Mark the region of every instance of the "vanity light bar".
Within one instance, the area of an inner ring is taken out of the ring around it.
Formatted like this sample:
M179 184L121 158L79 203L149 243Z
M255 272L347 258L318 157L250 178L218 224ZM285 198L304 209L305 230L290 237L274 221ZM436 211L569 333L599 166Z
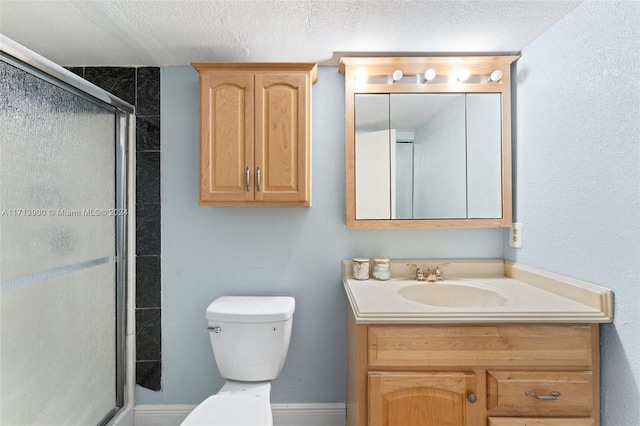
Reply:
M450 72L450 83L464 83L473 75L467 68L458 68ZM433 81L436 77L438 75L435 69L431 68L420 74L416 75L417 84L427 84ZM369 77L367 70L361 69L354 74L354 80L357 85L367 84ZM487 83L497 83L502 79L503 73L501 70L497 69L490 73L487 80ZM404 74L401 69L396 69L391 75L391 80L394 85L403 78ZM482 74L475 74L480 76Z

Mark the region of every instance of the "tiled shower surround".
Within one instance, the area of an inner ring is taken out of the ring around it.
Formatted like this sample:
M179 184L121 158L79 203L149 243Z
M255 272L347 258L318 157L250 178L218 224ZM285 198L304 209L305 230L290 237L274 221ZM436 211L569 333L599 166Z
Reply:
M160 67L71 67L71 71L126 101L136 107L136 277L136 381L138 385L157 391L161 389L161 239L160 214L161 210L160 181Z

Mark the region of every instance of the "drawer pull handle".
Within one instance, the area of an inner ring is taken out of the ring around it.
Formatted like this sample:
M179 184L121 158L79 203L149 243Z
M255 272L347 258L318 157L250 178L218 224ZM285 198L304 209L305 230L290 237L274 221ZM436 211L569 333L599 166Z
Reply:
M468 397L469 402L473 403L477 402L477 398L476 394L472 393L470 393L469 392Z
M250 168L251 167L247 166L245 172L245 178L246 192L250 192Z
M550 395L538 395L531 391L528 391L524 393L526 396L530 396L543 401L552 401L557 400L561 393L557 391L553 391Z

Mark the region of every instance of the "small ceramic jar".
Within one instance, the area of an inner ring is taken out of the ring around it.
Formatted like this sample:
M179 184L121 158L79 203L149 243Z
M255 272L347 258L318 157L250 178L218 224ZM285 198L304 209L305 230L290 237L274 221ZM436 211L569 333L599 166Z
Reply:
M369 279L369 259L358 258L354 258L352 261L352 268L353 278L357 280L365 280Z
M384 281L389 280L391 276L390 272L390 268L389 259L385 258L375 258L374 261L373 272L373 276L375 279Z

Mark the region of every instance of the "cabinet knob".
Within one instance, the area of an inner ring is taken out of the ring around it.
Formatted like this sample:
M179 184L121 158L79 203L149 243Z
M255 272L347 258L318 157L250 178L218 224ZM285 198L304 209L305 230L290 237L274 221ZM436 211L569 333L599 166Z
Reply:
M473 403L477 402L478 399L476 394L472 393L469 393L467 399L468 397L469 402Z

